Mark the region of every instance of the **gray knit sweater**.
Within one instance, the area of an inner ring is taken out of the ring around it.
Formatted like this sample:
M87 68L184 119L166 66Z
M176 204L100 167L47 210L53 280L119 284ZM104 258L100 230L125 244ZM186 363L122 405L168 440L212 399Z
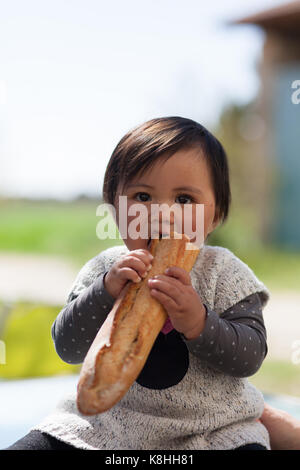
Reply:
M136 449L155 450L232 449L250 443L259 443L270 449L269 438L266 428L257 420L262 413L264 401L261 393L244 378L234 376L218 370L189 351L188 356L188 370L182 379L175 385L161 389L146 388L136 381L121 401L110 410L99 415L87 417L80 414L76 406L76 398L74 394L63 398L55 410L40 423L33 428L48 433L61 440L83 449L105 449L113 450ZM251 269L229 250L222 247L204 245L191 272L192 285L205 305L219 315L250 295L257 293L264 308L269 298L269 292L263 283L259 281ZM129 250L124 246L116 246L107 249L86 263L79 273L72 287L68 298L84 293L101 274L108 270L117 259Z

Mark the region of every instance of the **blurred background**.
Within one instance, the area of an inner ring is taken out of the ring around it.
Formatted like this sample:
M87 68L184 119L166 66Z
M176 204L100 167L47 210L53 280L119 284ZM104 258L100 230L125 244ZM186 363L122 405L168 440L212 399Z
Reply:
M209 237L208 243L229 248L248 265L270 290L271 299L264 312L268 336L269 353L260 371L250 378L270 402L300 418L300 220L298 207L300 199L300 2L261 0L188 1L168 0L136 1L66 0L62 1L12 0L8 2L1 1L0 36L0 397L0 448L11 444L53 408L62 395L76 386L78 367L63 363L56 354L50 335L51 325L64 304L78 271L85 262L116 241L99 240L96 235L96 208L102 201L102 186L105 169L113 149L124 134L132 127L154 117L179 115L200 121L222 141L229 159L233 200L229 220Z

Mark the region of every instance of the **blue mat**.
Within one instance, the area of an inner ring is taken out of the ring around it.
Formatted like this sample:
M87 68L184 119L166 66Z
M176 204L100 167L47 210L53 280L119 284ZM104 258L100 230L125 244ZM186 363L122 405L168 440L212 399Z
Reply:
M296 418L300 420L300 398L293 397L289 396L276 395L264 394L265 401L269 404L275 408L278 408L283 410L287 412Z

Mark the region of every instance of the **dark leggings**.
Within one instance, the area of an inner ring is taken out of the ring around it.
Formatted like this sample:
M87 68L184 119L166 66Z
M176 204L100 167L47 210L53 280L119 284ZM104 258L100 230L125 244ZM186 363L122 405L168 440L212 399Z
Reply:
M29 433L4 450L81 450L71 445L59 440L48 434L33 430L29 432Z
M69 451L76 450L74 451L82 450L75 447L71 445L57 439L52 436L42 432L38 431L31 431L31 432L7 448L2 450L65 450ZM267 449L259 444L248 444L233 450L265 450Z

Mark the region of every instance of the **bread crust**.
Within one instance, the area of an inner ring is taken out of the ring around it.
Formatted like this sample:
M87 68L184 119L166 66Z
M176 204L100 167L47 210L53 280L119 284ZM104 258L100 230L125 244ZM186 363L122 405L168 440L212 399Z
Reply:
M122 290L113 307L95 338L86 356L81 369L77 390L77 408L83 415L92 415L105 412L117 403L126 393L141 371L148 357L156 338L167 320L167 313L161 304L151 296L147 280L157 274L162 274L169 266L179 266L189 272L193 267L199 252L199 248L189 243L189 239L185 234L179 235L172 231L171 238L153 239L149 250L153 256L152 267L145 278L138 283L128 282ZM187 249L187 242L192 249Z

